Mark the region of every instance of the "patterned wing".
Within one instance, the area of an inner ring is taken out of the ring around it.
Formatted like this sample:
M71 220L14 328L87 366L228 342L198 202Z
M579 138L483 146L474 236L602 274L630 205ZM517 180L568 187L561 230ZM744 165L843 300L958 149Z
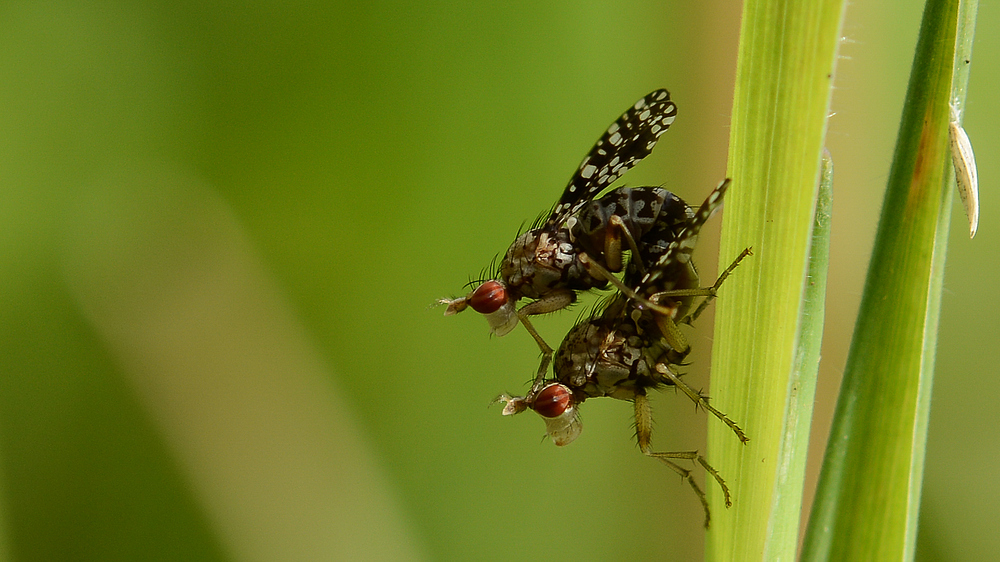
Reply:
M616 180L639 161L650 154L658 139L674 121L677 112L676 105L671 101L667 90L661 89L653 92L638 101L616 120L596 143L581 163L547 221L546 226L556 224L578 212L583 205Z
M695 213L694 216L663 253L658 262L650 268L640 283L638 292L648 294L658 292L658 287L662 285L666 278L675 273L678 266L685 266L689 263L699 235L701 228L721 205L723 197L732 180L727 178L720 183L718 187L714 189Z

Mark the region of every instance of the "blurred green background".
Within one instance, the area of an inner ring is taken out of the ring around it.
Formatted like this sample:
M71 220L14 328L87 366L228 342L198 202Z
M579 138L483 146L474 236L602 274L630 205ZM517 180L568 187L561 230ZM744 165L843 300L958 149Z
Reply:
M639 454L632 439L630 405L609 399L587 402L583 437L563 450L543 441L544 425L531 414L508 419L486 406L499 391L522 392L538 357L523 329L497 340L473 312L449 319L429 303L457 294L507 247L520 226L550 207L592 142L630 103L657 87L669 87L680 116L653 155L624 178L629 185L661 185L696 203L724 176L740 14L738 2L639 2L602 6L569 2L474 6L455 2L260 3L5 2L0 9L0 324L0 558L16 560L693 559L702 552L701 510L694 495L674 474ZM994 287L1000 261L996 185L1000 91L1000 7L982 3L964 123L978 154L983 206L979 235L970 242L960 206L953 215L919 541L922 560L984 560L1000 550L995 522L1000 514L1000 440L992 410L1000 388L993 355L1000 326ZM848 5L827 140L835 163L833 242L826 333L813 439L812 488L845 358L893 147L923 3ZM654 396L656 450L703 449L706 417L681 396ZM708 388L711 323L708 315L694 334L689 383ZM535 322L550 342L557 342L586 306ZM704 237L697 258L703 272L716 271L718 220Z

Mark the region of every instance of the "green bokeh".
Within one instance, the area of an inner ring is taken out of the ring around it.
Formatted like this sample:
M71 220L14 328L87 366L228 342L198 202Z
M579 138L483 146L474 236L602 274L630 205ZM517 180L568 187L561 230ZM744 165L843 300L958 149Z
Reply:
M211 255L251 256L277 307L292 319L296 342L317 358L350 429L376 467L375 491L357 499L398 517L405 529L371 523L355 542L431 559L693 559L703 549L698 500L673 474L638 453L631 438L630 405L609 400L587 402L584 436L563 450L541 440L543 425L528 414L508 420L486 405L500 391L521 391L537 360L535 344L520 330L502 339L488 337L486 324L470 312L452 319L427 306L439 297L458 295L506 247L519 227L549 207L592 142L627 105L656 87L668 87L679 107L678 120L650 158L624 178L629 185L657 184L697 202L724 174L739 14L732 1L664 6L657 2L586 8L574 2L481 7L460 3L256 4L7 3L0 8L0 324L0 556L14 560L265 559L256 545L287 545L285 560L332 559L350 549L317 550L307 538L350 522L368 507L347 505L324 520L297 520L313 508L257 514L260 528L217 515L176 431L163 419L172 402L144 386L145 356L122 346L115 319L130 319L126 303L159 303L161 293L135 294L129 280L170 277L144 267L143 247L178 256L214 239ZM996 532L1000 439L989 421L1000 386L991 353L999 328L993 291L999 261L992 192L1000 117L996 110L1000 14L981 6L965 122L979 159L983 206L980 232L971 243L956 215L946 280L920 539L923 559L982 560L1000 549ZM903 7L848 6L828 140L835 166L829 305L813 449L820 452L851 331L892 151L922 4ZM658 450L703 448L705 414L693 412L685 398L666 393L654 398ZM294 477L305 465L335 482L355 459L315 465L308 449L275 461ZM709 322L689 336L696 348L688 380L708 388ZM585 307L536 322L545 337L556 342ZM698 257L702 271L714 271L717 225L707 233ZM221 386L198 397L208 410L234 393ZM206 381L216 377L211 346L200 356ZM227 217L236 243L204 217ZM221 450L216 460L256 471ZM210 435L219 429L208 423L185 431ZM286 329L253 336L277 342Z

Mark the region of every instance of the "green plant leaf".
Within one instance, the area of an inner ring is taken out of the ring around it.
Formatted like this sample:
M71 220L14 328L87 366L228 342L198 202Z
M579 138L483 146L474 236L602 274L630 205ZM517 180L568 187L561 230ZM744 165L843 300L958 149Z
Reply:
M803 560L908 560L913 558L935 352L942 281L954 181L949 172L948 129L952 102L959 106L964 96L977 3L954 0L930 0L926 5L879 226L815 502L803 550Z
M725 511L714 489L711 494L715 525L708 533L707 558L717 560L794 559L801 508L801 484L804 467L820 332L813 327L817 312L805 313L804 302L822 310L822 296L807 289L823 148L844 3L833 0L817 2L745 2L730 142L729 169L734 182L723 221L721 264L749 245L755 253L730 278L719 300L713 350L713 395L717 405L742 425L752 440L744 448L717 423L709 426L709 447L714 463L733 490L734 506ZM826 270L817 250L817 271Z

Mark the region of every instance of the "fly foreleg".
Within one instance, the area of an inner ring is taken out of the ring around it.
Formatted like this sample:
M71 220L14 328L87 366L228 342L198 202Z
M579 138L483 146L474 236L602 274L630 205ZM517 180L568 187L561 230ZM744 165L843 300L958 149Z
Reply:
M528 317L532 315L544 314L565 308L574 302L576 294L569 290L558 290L549 293L544 298L531 302L517 311L518 319L535 340L540 349L542 356L538 370L530 391L526 397L529 400L533 400L544 384L545 377L554 352L533 326Z

